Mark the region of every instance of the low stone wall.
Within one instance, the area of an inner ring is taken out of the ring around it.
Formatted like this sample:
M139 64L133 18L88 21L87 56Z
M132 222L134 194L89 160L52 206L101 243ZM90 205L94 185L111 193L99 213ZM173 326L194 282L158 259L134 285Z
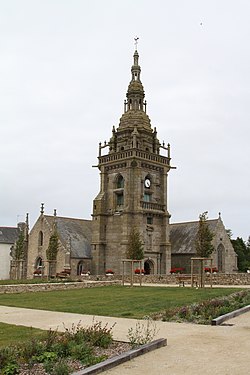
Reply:
M212 274L212 281L214 285L249 285L250 288L250 273L242 273L226 274L218 273L216 274ZM178 284L177 278L175 274L170 275L142 275L142 283L165 284ZM205 283L210 284L210 275L205 275ZM139 276L134 274L134 282L139 282ZM126 276L125 278L125 282L130 282L130 278ZM183 275L184 276L189 276L191 275Z
M229 274L217 273L212 275L213 285L249 285L250 288L250 273L235 273ZM142 283L147 284L147 283L154 284L164 284L168 285L173 284L178 284L176 274L169 274L167 275L142 275ZM110 280L122 280L122 275L114 275L112 276L88 276L89 280L103 280L101 281ZM134 282L139 284L140 279L140 275L133 275ZM126 283L130 283L132 277L125 275L124 280ZM210 275L205 274L205 283L210 283ZM187 275L183 274L183 276L190 276L190 274Z
M2 285L0 285L0 294L14 293L36 292L45 291L65 290L74 289L80 289L85 288L100 287L114 285L121 285L121 281L117 280L93 281L89 280L87 281L79 282L51 283L29 284Z
M110 276L83 276L80 281L70 282L29 284L0 285L0 294L7 293L18 293L31 292L48 291L61 290L76 289L117 285L121 285L122 281L122 275L112 275ZM218 273L212 275L214 285L249 285L250 289L250 273L242 273L226 274ZM171 285L178 284L177 276L173 274L167 275L142 275L142 284L162 284ZM140 275L134 275L134 283L140 283ZM210 284L210 275L205 275L205 284ZM125 276L124 281L129 284L131 280L130 276Z

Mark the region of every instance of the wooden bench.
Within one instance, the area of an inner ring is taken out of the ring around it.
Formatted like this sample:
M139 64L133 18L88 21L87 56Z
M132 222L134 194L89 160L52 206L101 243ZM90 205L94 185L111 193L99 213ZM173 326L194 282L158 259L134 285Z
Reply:
M186 282L190 282L191 285L192 283L192 279L191 275L177 275L176 278L177 276L177 280L179 284L180 287L182 285L184 287ZM198 285L198 277L193 275L193 285L194 283L197 288Z
M60 278L61 279L70 277L70 270L66 269L56 274L56 278Z

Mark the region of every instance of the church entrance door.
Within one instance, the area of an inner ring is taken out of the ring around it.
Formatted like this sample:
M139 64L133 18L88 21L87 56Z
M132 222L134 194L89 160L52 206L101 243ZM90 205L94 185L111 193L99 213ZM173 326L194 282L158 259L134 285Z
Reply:
M144 262L144 268L145 274L153 274L154 272L154 265L152 261L150 260L148 260Z

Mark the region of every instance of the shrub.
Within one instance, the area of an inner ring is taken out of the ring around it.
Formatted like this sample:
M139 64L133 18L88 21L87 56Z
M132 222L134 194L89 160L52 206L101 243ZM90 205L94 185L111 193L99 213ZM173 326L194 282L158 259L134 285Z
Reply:
M93 349L86 343L79 344L71 343L70 356L74 359L80 360L83 363L87 365L88 365L89 361L93 354Z
M178 307L180 308L167 309L164 313L160 314L160 318L164 321L185 321L194 322L202 324L210 324L211 320L241 307L249 304L250 300L250 291L245 290L238 292L234 293L226 297L216 298L198 303L196 303L186 306ZM159 319L159 313L157 318Z
M156 325L150 317L145 317L146 321L146 325L145 323L137 322L135 328L136 329L131 328L128 330L128 334L127 336L132 347L133 348L143 345L152 341L155 336L157 332Z
M24 342L20 348L20 352L19 354L25 361L29 363L33 361L34 357L39 356L45 350L45 346L44 343L35 338L33 338L29 341Z
M64 359L60 359L54 366L53 371L53 375L68 375L72 372L69 366L65 360Z
M13 375L18 373L19 365L18 367L17 359L17 355L16 348L14 347L5 347L0 349L0 369L2 369L2 370L1 374L6 375Z
M113 342L112 334L112 330L114 326L108 327L106 323L103 327L101 322L93 321L93 325L88 327L81 327L80 322L76 325L73 324L71 329L65 329L65 333L60 333L50 330L38 340L38 338L33 339L15 347L8 347L0 349L0 366L1 374L6 375L14 375L18 373L20 365L27 364L31 370L34 364L41 363L48 374L55 375L68 375L72 370L67 362L71 358L83 362L85 366L89 366L98 363L107 357L95 355L95 346L106 348Z
M2 375L13 375L18 374L19 370L19 365L18 367L17 363L10 363L8 364L4 367L2 371Z

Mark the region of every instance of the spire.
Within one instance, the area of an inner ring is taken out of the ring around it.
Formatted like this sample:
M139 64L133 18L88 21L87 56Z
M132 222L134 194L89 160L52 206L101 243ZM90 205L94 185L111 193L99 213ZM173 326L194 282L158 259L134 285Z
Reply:
M58 210L54 209L53 220L53 231L56 232L57 230L57 211Z
M25 238L26 242L28 240L29 228L29 213L26 213L25 229Z
M127 101L125 101L124 106L124 113L125 113L131 110L136 111L141 111L146 112L146 105L144 101L144 89L140 79L141 68L139 64L139 55L137 49L137 40L140 38L135 38L136 44L135 42L136 48L133 57L133 64L131 68L131 72L132 76L131 80L129 84L126 96L127 96Z
M137 79L140 83L140 75L141 69L139 65L139 55L137 50L136 49L133 56L134 60L134 63L131 68L132 77L132 81L137 81Z

